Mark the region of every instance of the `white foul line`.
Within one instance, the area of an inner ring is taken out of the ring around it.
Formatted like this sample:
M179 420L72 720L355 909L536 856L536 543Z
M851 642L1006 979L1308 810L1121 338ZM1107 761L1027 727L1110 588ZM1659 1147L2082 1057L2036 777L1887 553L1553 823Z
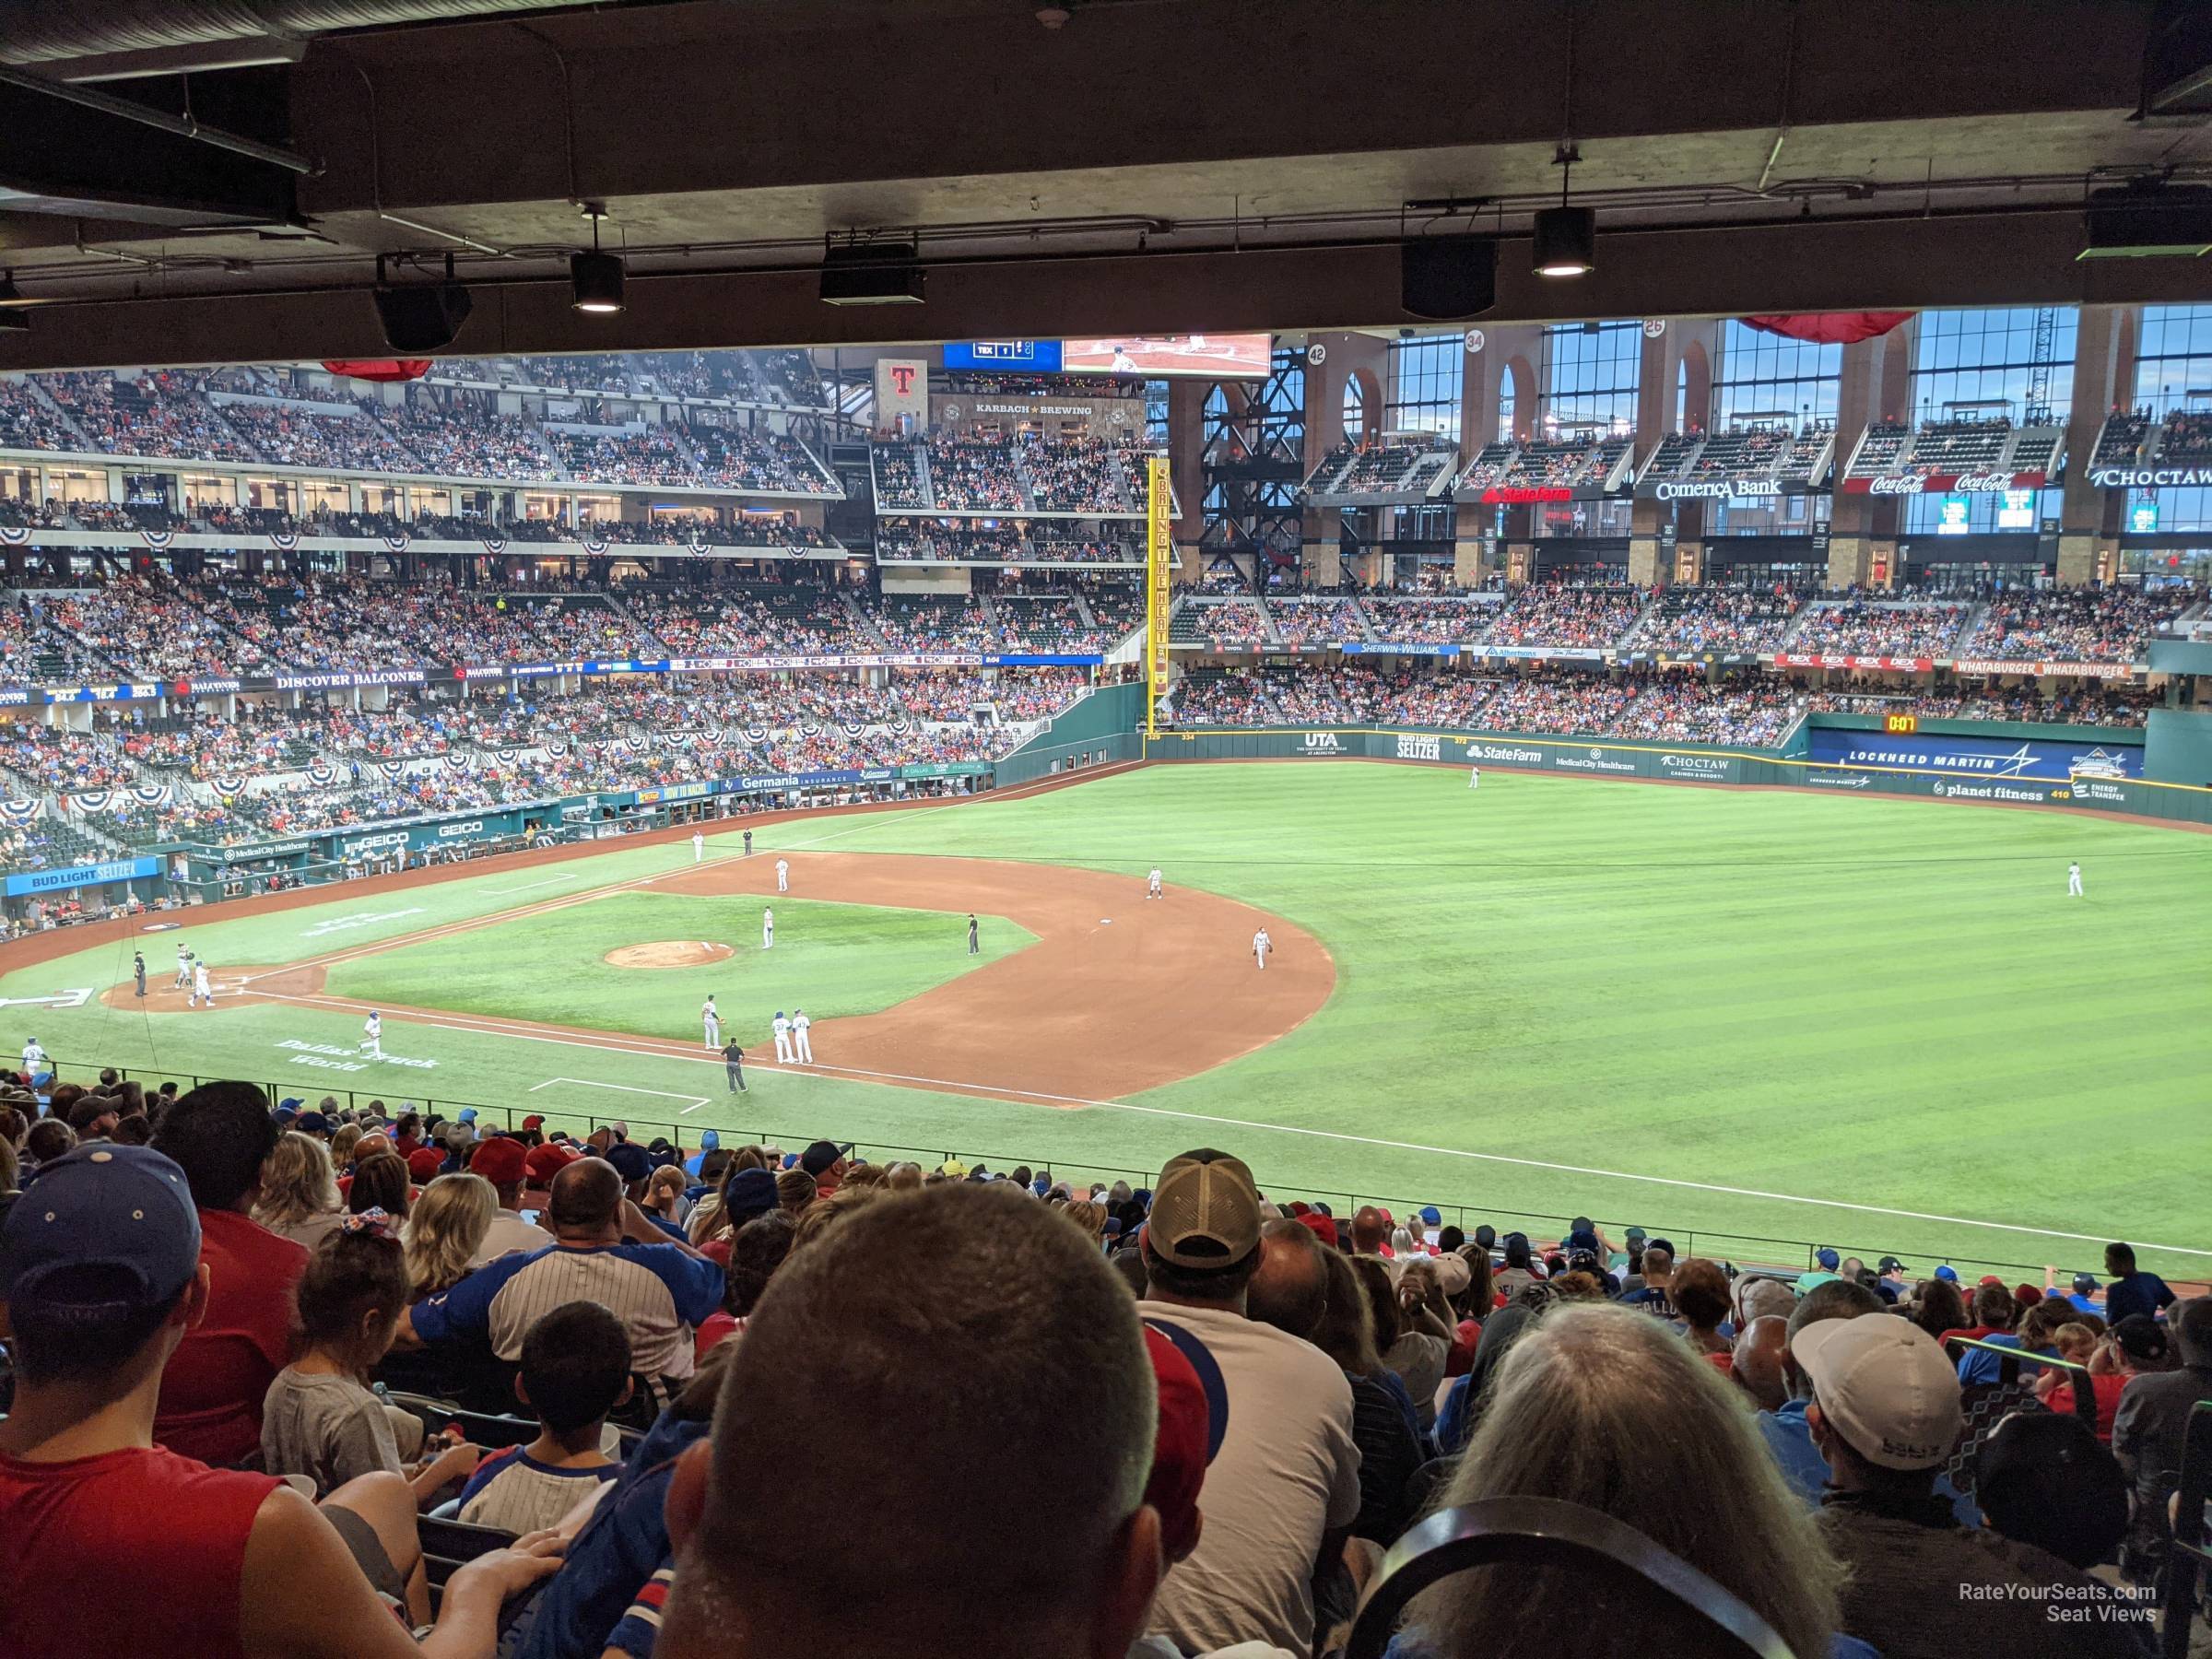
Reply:
M556 1077L534 1086L524 1092L535 1092L558 1084L566 1084L611 1089L691 1101L684 1110L688 1113L708 1103L705 1097L694 1097L676 1092L614 1084L594 1080Z
M753 1061L755 1069L840 1076L903 1086L917 1086L1024 1099L1062 1106L1079 1106L1477 1161L1896 1218L2080 1241L2106 1242L2109 1235L1987 1221L1902 1208L1784 1194L1765 1190L1617 1171L1152 1106L820 1064L804 1067ZM719 1058L661 1048L626 1047L618 1037L591 1041L527 1028L526 1023L461 1016L427 1018L410 1013L407 1023L477 1035L487 1034L698 1064L720 1064ZM347 1000L249 990L241 994L272 1000L357 1011ZM2212 1250L2143 1242L2137 1248L2212 1259Z
M488 896L501 896L524 892L577 879L574 872L516 887L484 889Z

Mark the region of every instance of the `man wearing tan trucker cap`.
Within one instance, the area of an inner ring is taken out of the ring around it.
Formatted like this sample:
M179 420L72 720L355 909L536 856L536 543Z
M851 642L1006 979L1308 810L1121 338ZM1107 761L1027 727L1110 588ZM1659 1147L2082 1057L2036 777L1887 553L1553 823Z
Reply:
M1195 1653L1261 1640L1304 1656L1313 1650L1315 1616L1311 1583L1316 1560L1335 1559L1359 1508L1359 1453L1353 1441L1350 1386L1335 1365L1311 1344L1245 1316L1246 1289L1259 1261L1263 1212L1248 1166L1218 1151L1201 1148L1170 1161L1159 1180L1140 1245L1148 1285L1138 1312L1190 1359L1209 1396L1215 1446L1204 1484L1204 1529L1196 1550L1169 1576L1154 1606L1149 1630Z

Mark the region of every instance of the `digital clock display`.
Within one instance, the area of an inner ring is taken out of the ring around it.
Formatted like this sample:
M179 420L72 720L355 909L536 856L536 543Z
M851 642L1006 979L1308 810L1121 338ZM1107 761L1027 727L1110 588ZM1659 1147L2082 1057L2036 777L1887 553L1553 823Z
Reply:
M1884 716L1884 730L1890 735L1912 735L1917 733L1917 715L1906 713L1891 713Z

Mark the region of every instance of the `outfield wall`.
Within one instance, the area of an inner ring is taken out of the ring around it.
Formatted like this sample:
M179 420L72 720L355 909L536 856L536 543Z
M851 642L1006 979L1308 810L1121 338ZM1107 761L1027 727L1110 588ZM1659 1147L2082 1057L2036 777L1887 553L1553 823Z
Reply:
M1147 760L1313 759L1369 759L1712 784L1802 787L1853 793L1877 793L1986 803L2074 807L2185 823L2212 825L2212 788L2124 777L2016 775L2007 769L2029 763L1964 748L1920 747L1929 764L1886 765L1830 762L1794 758L1776 750L1735 748L1687 743L1664 745L1499 732L1318 727L1166 732L1141 747ZM2078 744L2082 729L2063 727Z

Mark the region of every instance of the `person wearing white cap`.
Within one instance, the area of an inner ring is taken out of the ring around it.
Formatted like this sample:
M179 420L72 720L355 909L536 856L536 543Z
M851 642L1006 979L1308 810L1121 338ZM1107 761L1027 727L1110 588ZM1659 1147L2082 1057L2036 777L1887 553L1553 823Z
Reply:
M1790 1353L1813 1388L1806 1419L1830 1474L1819 1521L1830 1547L1849 1570L1840 1628L1891 1659L2018 1659L2018 1655L2141 1655L2150 1632L2131 1604L2090 1605L2100 1592L2094 1581L2056 1556L1991 1531L1961 1528L1935 1482L1959 1441L1963 1420L1960 1389L1954 1367L1936 1340L1905 1319L1876 1314L1808 1323L1790 1336ZM2084 1623L2053 1619L2053 1608L2083 1611Z

